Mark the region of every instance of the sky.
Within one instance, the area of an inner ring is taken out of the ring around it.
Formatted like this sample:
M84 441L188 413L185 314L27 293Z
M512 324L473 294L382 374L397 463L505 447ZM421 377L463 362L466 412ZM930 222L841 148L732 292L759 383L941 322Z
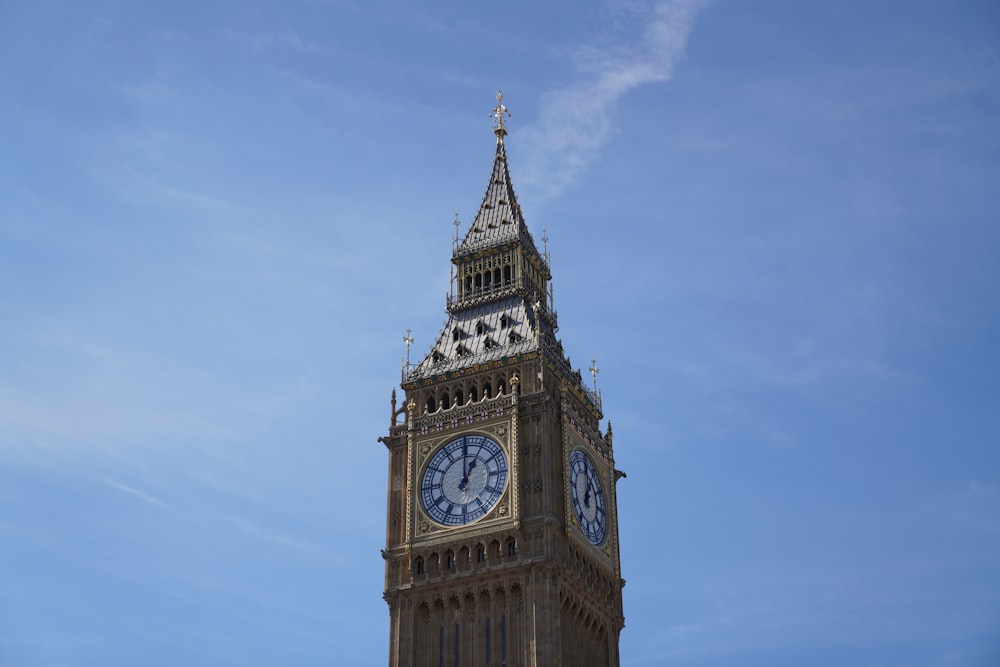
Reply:
M626 625L621 636L622 666L989 667L1000 662L1000 6L991 1L598 0L488 3L338 0L177 2L0 0L0 666L384 666L388 654L389 614L382 598L387 454L384 445L408 326L423 356L443 324L454 218L466 229L488 181L495 144L489 117L499 87L511 114L506 144L513 184L535 239L548 238L561 339L576 368L596 357L606 421L613 423L618 489Z

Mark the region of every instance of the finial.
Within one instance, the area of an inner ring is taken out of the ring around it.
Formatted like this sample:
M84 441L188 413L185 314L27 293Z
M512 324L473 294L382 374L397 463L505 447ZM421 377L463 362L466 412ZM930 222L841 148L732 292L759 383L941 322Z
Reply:
M406 335L402 338L406 346L406 365L408 366L410 363L410 353L411 345L415 342L411 335L411 329L409 326L406 331Z
M589 369L592 375L594 391L597 392L597 376L599 372L596 362L596 357L592 357L592 361L591 366Z
M498 143L503 143L503 138L507 132L505 124L505 118L510 116L508 109L502 102L503 96L499 89L496 98L498 103L490 115L494 120L494 132L498 139Z

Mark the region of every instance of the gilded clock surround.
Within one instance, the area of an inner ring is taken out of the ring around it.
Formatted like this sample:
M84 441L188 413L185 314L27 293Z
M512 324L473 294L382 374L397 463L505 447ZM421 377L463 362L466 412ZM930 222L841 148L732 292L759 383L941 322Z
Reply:
M420 429L423 434L414 436L410 450L413 455L409 471L410 479L415 480L408 502L408 514L413 517L409 532L414 542L427 543L453 538L457 530L473 535L488 533L504 526L516 529L517 495L512 492L517 482L517 450L512 445L516 429L510 417L490 417L497 414L503 415L505 406L510 414L512 400L505 395L489 401L472 406L460 411L449 420L435 420ZM460 526L445 526L428 517L421 503L419 481L426 464L440 448L464 433L480 433L491 438L499 444L508 461L508 480L500 499L484 517L472 523ZM476 422L477 417L484 420Z

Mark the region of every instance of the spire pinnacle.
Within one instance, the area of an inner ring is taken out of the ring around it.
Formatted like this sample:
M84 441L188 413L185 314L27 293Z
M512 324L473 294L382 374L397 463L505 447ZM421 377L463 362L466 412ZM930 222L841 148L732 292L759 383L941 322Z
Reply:
M496 97L497 101L497 105L493 110L490 115L494 120L494 127L493 131L497 138L499 143L503 143L503 139L507 132L505 122L505 116L509 118L510 114L507 108L502 102L503 96L501 90L498 90Z

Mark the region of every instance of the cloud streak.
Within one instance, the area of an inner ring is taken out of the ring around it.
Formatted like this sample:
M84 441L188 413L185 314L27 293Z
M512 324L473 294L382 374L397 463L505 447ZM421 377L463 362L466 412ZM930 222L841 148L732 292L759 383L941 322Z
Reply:
M701 9L707 4L707 0L666 0L633 8L635 23L644 26L636 39L602 48L591 47L578 50L574 56L579 77L576 81L546 93L542 98L539 122L518 132L519 144L525 146L525 185L542 192L545 197L556 196L566 189L597 157L600 149L608 142L612 127L611 115L617 102L632 89L647 84L664 82L671 78L674 68L684 54L688 36Z
M108 478L103 478L103 481L114 488L125 493L133 496L155 506L166 509L170 507L167 503L148 494L142 492L124 484L115 481Z

